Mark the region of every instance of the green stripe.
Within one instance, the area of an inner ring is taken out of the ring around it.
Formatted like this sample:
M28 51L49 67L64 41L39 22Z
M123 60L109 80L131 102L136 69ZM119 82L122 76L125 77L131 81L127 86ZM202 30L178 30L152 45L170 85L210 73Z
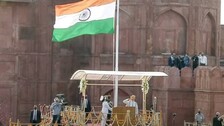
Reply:
M61 42L78 36L87 34L91 35L105 33L114 33L114 18L107 18L109 19L102 20L98 20L87 22L80 22L68 28L59 29L55 28L53 32L52 42Z

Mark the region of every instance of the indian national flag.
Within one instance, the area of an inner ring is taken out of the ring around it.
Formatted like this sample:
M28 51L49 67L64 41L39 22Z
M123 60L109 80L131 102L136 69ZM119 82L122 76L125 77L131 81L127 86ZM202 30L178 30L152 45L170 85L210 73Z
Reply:
M115 6L115 0L84 0L79 2L61 5L56 5L55 7L56 17L54 26L53 35L52 41L57 42L61 42L72 38L75 37L86 34L91 34L89 35L104 33L114 33L114 26Z

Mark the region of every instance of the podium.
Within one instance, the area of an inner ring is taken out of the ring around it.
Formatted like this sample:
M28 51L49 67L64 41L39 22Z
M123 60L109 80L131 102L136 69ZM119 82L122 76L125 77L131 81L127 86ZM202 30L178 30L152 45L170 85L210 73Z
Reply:
M124 126L130 126L132 122L132 124L135 124L135 107L130 107L121 106L117 107L114 107L112 112L112 116L115 120L115 116L117 116L117 121L114 122L112 126L118 126L118 124ZM125 119L128 109L130 112L130 120L127 120L127 118L125 123ZM131 123L130 122L131 120Z

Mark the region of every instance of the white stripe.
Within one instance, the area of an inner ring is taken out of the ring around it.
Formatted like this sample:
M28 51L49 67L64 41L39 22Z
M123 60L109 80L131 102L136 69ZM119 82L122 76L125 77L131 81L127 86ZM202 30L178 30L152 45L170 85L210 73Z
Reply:
M76 14L64 15L56 17L56 19L55 23L54 28L67 28L79 22L87 22L89 21L105 19L114 17L115 15L115 2L112 2L112 3L99 6L90 7L91 15L89 19L85 21L80 21L79 19L79 15L80 17L81 12L75 13Z

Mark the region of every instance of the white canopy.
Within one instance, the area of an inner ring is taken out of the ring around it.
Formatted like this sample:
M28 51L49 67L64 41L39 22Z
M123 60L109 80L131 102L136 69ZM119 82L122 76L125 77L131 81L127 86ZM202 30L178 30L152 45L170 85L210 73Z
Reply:
M162 72L150 72L132 71L107 71L89 70L79 70L75 72L70 79L71 80L79 80L84 79L88 81L91 80L99 80L114 81L115 79L114 92L114 104L115 108L117 106L118 96L118 81L142 81L143 84L143 80L150 80L151 77L156 76L168 76L166 73ZM145 113L146 107L146 93L143 93L143 110Z
M115 76L118 76L118 80L121 81L140 81L144 78L150 79L151 77L156 76L169 76L166 73L162 72L150 72L132 71L107 71L89 70L79 70L75 72L70 79L73 80L82 80L80 79L85 78L87 80L106 80L113 81Z

